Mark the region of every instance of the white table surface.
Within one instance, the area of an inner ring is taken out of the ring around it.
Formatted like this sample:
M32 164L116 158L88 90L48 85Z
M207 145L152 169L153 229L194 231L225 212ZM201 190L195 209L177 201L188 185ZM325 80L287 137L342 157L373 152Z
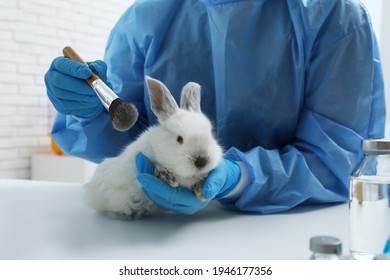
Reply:
M239 259L243 260L252 259L286 260L293 259L304 260L310 257L309 238L316 235L330 235L338 237L342 240L344 253L348 253L348 204L316 207L302 207L283 213L271 215L255 215L229 211L215 202L199 212L190 216L171 213L164 213L148 219L133 221L114 220L100 215L86 205L83 200L83 190L80 184L21 180L0 179L0 259L76 259Z

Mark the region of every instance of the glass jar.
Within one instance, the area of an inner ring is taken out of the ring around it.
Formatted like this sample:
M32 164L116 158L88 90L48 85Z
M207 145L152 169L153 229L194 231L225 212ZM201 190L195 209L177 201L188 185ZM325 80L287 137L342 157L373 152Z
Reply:
M364 156L360 163L351 176L350 181L349 222L350 227L349 240L349 248L351 253L355 259L373 259L375 255L383 254L390 231L390 203L389 199L390 169L390 140L376 139L362 140L362 147L364 152Z
M310 239L310 249L312 252L312 256L311 254L310 260L339 260L341 256L342 252L342 243L340 239L335 237L329 236L315 236Z

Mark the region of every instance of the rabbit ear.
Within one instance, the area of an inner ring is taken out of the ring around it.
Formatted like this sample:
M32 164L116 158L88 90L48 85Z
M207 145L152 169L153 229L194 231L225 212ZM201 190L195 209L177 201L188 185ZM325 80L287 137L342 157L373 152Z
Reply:
M201 111L200 104L201 97L200 92L201 88L199 84L193 82L189 82L184 86L182 90L181 95L180 107L187 110L192 111L199 112Z
M178 108L177 104L175 100L171 94L166 86L161 82L148 76L145 77L148 88L150 97L151 104L151 108L154 113L158 118L160 120L167 120L170 116L174 114Z

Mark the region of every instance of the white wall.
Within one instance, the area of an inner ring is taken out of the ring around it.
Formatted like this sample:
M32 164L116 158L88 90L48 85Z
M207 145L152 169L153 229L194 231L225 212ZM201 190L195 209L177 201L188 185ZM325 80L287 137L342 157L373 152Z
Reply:
M134 0L0 0L0 178L30 178L30 159L32 154L43 151L49 151L50 142L48 137L51 127L54 110L47 97L43 78L53 58L61 55L62 48L66 45L71 45L87 60L102 59L105 45L109 32L119 17Z

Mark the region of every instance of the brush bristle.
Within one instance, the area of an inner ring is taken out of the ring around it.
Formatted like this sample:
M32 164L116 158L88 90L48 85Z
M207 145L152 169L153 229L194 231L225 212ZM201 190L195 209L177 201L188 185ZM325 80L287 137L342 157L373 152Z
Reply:
M119 98L116 98L111 104L109 108L109 112L111 120L112 123L114 128L119 131L125 131L129 129L134 125L137 120L138 116L138 112L136 108L133 104L127 102Z

